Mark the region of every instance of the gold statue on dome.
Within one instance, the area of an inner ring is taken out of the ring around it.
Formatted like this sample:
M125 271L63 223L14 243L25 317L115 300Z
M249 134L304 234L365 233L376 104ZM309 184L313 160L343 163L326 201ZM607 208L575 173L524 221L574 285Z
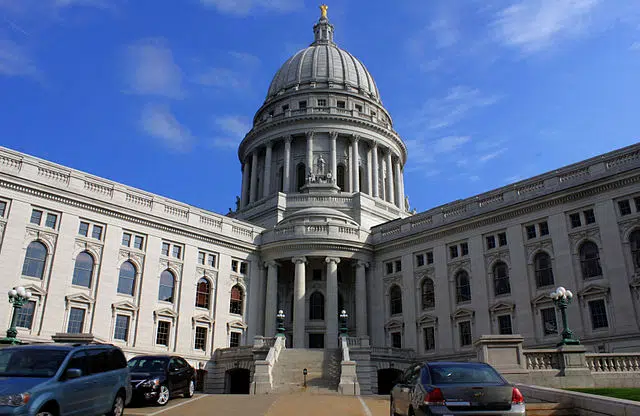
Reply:
M323 4L319 6L321 10L321 18L326 19L327 17L327 12L328 6L325 4Z

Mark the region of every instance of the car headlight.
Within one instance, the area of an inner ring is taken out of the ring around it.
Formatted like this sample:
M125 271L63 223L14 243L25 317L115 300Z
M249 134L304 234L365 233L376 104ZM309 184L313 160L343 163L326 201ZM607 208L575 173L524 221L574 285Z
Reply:
M144 387L155 387L160 385L160 380L157 378L153 379L151 379L146 381L141 385Z
M31 397L30 393L23 393L19 394L15 394L0 396L0 406L6 406L17 407L22 406L28 403Z

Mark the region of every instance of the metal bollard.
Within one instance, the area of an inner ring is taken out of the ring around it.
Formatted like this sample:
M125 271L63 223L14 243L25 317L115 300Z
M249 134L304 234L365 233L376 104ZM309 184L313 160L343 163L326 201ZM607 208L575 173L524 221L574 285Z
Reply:
M307 368L304 368L303 370L303 374L304 378L303 387L306 388L307 386L307 376L308 372Z

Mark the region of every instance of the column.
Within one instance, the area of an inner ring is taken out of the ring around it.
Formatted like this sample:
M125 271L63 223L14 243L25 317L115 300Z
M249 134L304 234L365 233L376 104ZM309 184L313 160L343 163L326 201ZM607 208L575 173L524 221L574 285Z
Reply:
M305 319L306 315L305 300L305 286L306 280L305 272L306 262L307 262L305 257L295 257L291 259L295 266L294 288L293 323L293 348L305 348Z
M257 199L258 194L257 190L258 168L257 169L258 161L258 151L257 149L253 151L252 158L251 178L250 189L250 194L249 203L254 203Z
M359 136L354 135L352 139L352 150L353 154L352 163L353 187L353 192L355 193L360 192L359 169L359 149L358 151Z
M242 179L241 202L241 207L243 208L248 205L249 189L249 166L246 160L243 164L242 173Z
M379 197L379 177L378 154L378 149L377 144L374 140L372 150L372 158L373 188L373 192L372 197Z
M265 305L265 331L264 336L270 337L276 335L276 315L278 311L277 296L278 263L274 261L270 261L265 263L267 270L266 300Z
M314 132L310 131L306 133L307 143L307 160L305 176L306 178L312 171L313 173L313 140Z
M349 192L353 192L353 182L352 178L353 178L351 163L345 163L345 183L347 188L346 191ZM352 146L351 144L347 144L347 156L350 162L353 158Z
M290 192L290 170L291 148L292 136L286 136L284 142L285 144L284 155L283 176L284 174L283 183L283 192L286 193Z
M400 206L405 210L409 210L409 206L404 205L405 199L405 192L404 183L403 168L404 167L400 166L399 173L399 182L401 199L403 203L404 204Z
M402 194L402 190L400 184L401 171L400 170L400 161L398 160L394 163L395 173L395 179L394 183L396 191L396 205L403 210L404 210L404 199Z
M386 153L387 177L387 201L394 205L394 186L393 177L392 156L391 151L389 148Z
M373 196L372 189L372 151L371 146L369 146L367 152L367 191L366 191L368 195Z
M337 140L338 132L330 132L330 149L331 153L330 157L331 169L331 173L335 181L337 181Z
M358 337L368 335L367 324L367 304L366 281L366 268L369 264L359 261L355 261L356 277L355 275L356 294L355 298L356 304L356 332Z
M327 264L327 274L325 312L326 334L326 348L334 349L338 347L338 317L339 313L338 308L338 291L337 270L337 266L340 261L340 258L328 257L325 260Z
M265 161L264 172L264 179L263 177L264 187L263 196L266 197L270 195L271 166L272 160L272 152L273 142L268 142L266 149Z

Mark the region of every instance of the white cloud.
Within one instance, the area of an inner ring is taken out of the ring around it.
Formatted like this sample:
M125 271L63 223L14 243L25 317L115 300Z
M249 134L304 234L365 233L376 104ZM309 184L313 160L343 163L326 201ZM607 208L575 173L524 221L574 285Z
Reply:
M633 43L632 44L630 47L630 50L635 51L640 51L640 41L637 41Z
M436 47L441 48L447 48L453 46L458 42L460 35L456 26L449 18L442 17L435 20L430 24L429 29L434 34Z
M438 139L434 142L433 147L433 151L436 153L446 153L451 152L457 149L466 143L470 141L470 136L449 136Z
M35 65L24 48L16 43L9 40L0 39L0 75L11 76L35 76L38 72Z
M486 162L499 156L504 153L507 149L506 148L502 148L493 152L484 154L477 159L481 162Z
M195 82L201 85L205 86L221 88L237 88L246 87L248 84L247 79L238 72L225 68L211 68L195 77Z
M439 129L448 127L460 121L467 116L470 111L495 104L501 98L496 95L485 95L477 89L464 86L455 86L449 90L444 98L429 100L422 110L422 114L413 119L419 123L425 124L428 129Z
M476 175L471 175L469 178L470 181L472 182L476 182L480 180L480 177Z
M185 95L182 86L182 72L179 66L174 62L173 53L167 45L165 40L160 38L151 38L139 41L127 47L127 65L126 72L128 87L127 92L143 95L151 95L175 98L181 98Z
M230 149L235 150L243 138L251 129L251 124L249 120L243 117L237 116L224 116L215 118L214 123L220 133L212 141L212 145L215 147Z
M293 11L302 6L303 2L302 0L200 0L201 4L205 6L214 8L222 13L240 16L246 16L255 9L260 9L282 13Z
M144 107L140 120L140 125L141 129L151 136L160 140L164 145L173 150L183 152L190 150L192 144L193 138L189 130L180 123L173 114L168 106L156 104L150 104Z

